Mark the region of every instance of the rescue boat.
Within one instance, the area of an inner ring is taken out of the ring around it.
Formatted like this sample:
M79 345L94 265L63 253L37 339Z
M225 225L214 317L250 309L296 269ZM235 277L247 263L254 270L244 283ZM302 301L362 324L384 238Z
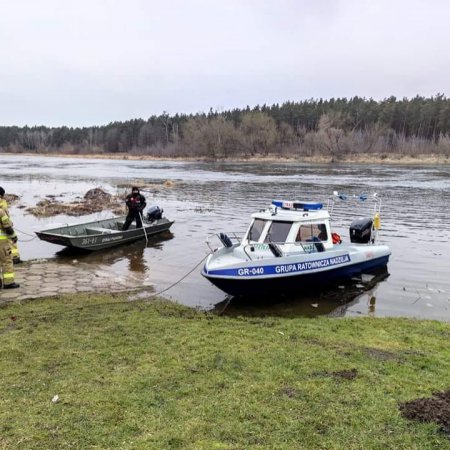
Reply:
M251 222L245 235L241 238L235 233L220 233L209 236L207 242L211 251L202 270L202 275L218 288L233 296L251 296L271 293L300 293L303 287L320 286L335 281L352 278L387 265L391 252L388 246L378 243L378 231L381 225L380 218L381 200L375 193L372 197L374 204L373 215L352 221L349 228L349 238L342 238L332 231L331 224L331 215L335 200L346 200L350 197L334 191L325 208L322 202L273 200L269 208L253 214ZM366 201L369 197L364 194L355 197L359 201ZM219 246L215 248L213 242L218 238Z

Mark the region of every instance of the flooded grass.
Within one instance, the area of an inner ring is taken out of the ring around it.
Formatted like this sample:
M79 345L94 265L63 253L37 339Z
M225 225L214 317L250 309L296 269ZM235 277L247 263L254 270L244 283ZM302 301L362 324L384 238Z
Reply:
M162 187L167 188L171 188L175 186L175 183L171 180L167 180L162 183L151 183L147 182L144 180L132 180L132 185L137 187L142 190L149 190L154 189L158 190ZM117 185L118 188L126 189L130 189L131 184L129 183L125 183L127 184L122 183Z
M126 196L129 192L124 188L130 189L130 184L125 185L118 185L118 193L114 195L107 192L100 188L94 188L86 192L84 196L78 200L68 202L64 202L57 200L55 195L47 195L45 199L38 201L36 205L25 209L25 211L36 217L50 217L62 214L69 216L81 216L108 210L117 215L121 215L126 214L125 200ZM154 189L163 187L170 188L175 185L172 181L168 180L161 184L154 184L136 183L135 185L141 189Z
M156 300L130 302L125 295L79 295L6 306L0 309L0 333L2 337L0 352L0 448L89 448L282 449L375 449L382 448L409 449L450 449L450 442L437 422L412 421L400 414L399 405L450 388L449 324L430 321L362 318L357 319L254 317L223 317ZM439 408L448 408L448 401Z
M90 190L84 195L83 199L66 203L59 201L53 196L39 201L36 205L25 210L36 217L50 217L61 214L72 216L80 216L108 210L110 210L116 215L126 214L126 209L124 205L125 195L112 195L99 188L95 188Z
M7 201L9 205L11 205L15 204L20 200L20 196L15 194L8 193L4 195L5 200Z

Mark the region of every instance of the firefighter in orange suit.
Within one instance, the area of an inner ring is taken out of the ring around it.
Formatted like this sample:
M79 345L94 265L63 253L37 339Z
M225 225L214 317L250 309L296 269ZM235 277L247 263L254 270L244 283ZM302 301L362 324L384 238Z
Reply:
M16 264L22 263L22 261L20 258L20 254L18 248L17 242L18 241L14 242L10 240L11 251L13 258L13 263ZM5 192L4 188L0 187L0 208L2 208L6 213L9 216L8 204L6 199L4 198Z
M17 237L12 227L12 224L8 215L3 208L0 207L0 266L2 270L2 281L4 289L11 289L20 287L20 285L16 283L14 277L13 258L11 252L10 240L13 242L17 242Z

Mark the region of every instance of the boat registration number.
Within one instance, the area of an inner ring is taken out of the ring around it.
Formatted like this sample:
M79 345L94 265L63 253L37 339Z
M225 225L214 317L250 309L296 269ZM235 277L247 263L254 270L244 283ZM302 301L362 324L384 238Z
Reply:
M97 237L94 237L90 238L84 238L82 241L82 245L88 245L95 244L97 241Z
M251 268L244 268L238 269L238 274L239 276L258 275L263 275L264 273L264 267L253 267Z

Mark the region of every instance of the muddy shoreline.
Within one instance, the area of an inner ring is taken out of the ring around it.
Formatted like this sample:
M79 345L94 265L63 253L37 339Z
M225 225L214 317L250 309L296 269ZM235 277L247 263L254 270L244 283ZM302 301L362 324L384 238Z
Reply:
M229 162L289 162L315 164L371 164L394 165L423 165L450 164L450 158L443 155L431 155L401 156L397 155L390 157L376 154L372 155L347 155L339 159L331 157L315 156L307 157L303 156L298 158L281 156L279 157L265 157L259 156L247 158L220 158L214 159L203 157L159 157L147 155L134 155L126 153L103 154L105 153L89 154L35 153L16 153L0 152L0 155L6 156L11 155L30 156L53 157L84 159L125 160L148 161L180 161Z

